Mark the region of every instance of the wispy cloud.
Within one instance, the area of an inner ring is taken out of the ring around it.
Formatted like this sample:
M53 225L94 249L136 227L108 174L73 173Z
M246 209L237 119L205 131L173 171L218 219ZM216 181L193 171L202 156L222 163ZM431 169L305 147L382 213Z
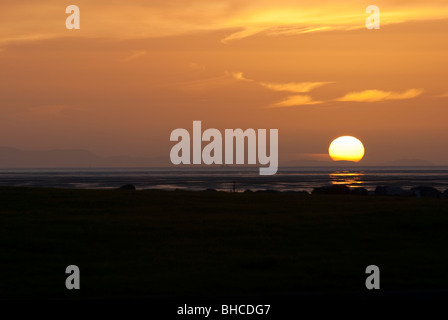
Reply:
M125 39L137 38L174 36L206 31L230 30L228 35L223 37L222 42L226 43L234 40L247 38L259 34L267 35L298 34L336 30L350 30L364 25L364 12L356 0L342 0L337 3L333 0L300 0L278 0L274 2L270 0L249 1L239 0L217 0L213 1L195 0L186 1L172 0L133 1L125 0L116 0L105 6L106 1L77 0L76 4L81 8L81 17L86 13L96 19L84 19L80 30L76 35L84 37ZM39 1L27 1L27 10L23 11L23 3L19 1L2 1L1 39L13 38L22 41L30 41L67 35L67 30L63 30L63 8L58 0L43 0ZM448 10L445 0L410 1L399 0L386 3L389 9L381 14L381 25L400 22L431 20L447 18Z
M268 36L290 35L297 35L310 33L317 32L331 31L332 30L342 29L335 26L310 27L296 26L279 26L281 27L277 27L266 30L265 34Z
M349 102L347 101L360 102L375 102L391 100L402 100L411 99L419 96L423 93L423 89L410 89L402 93L396 92L377 90L367 90L356 92L349 93L342 97L335 100L336 101Z
M225 73L226 75L231 77L235 79L235 80L249 82L253 82L256 80L249 79L245 77L244 78L243 72L228 72L226 71Z
M276 91L283 91L295 93L307 93L314 89L321 87L325 85L333 83L334 82L301 82L279 83L273 83L261 82L260 85L271 90Z
M221 40L221 42L225 44L233 40L237 40L246 38L260 33L270 28L266 27L255 26L253 27L246 27L239 31L232 33Z
M325 85L335 83L333 82L294 82L282 83L260 82L252 79L246 78L242 72L226 72L226 74L239 81L254 82L268 89L275 91L283 92L300 93L307 93L317 88L321 87Z
M322 101L317 101L313 100L311 96L305 95L292 95L294 96L290 96L283 100L273 104L268 107L273 108L291 107L298 106L311 105L320 104L324 102Z
M238 81L251 82L273 91L281 92L300 93L307 93L315 89L335 82L295 82L281 83L259 82L258 81L246 78L243 74L243 72L226 72L226 75L230 76ZM287 97L283 100L269 106L269 108L289 107L296 106L307 105L311 105L323 103L323 101L315 101L311 96L307 95L294 95Z
M361 27L355 26L321 26L311 27L300 25L291 25L289 26L271 26L245 27L243 30L232 33L228 36L221 40L222 43L226 44L234 40L238 40L250 37L258 34L265 36L277 36L296 35L319 32L323 32L335 30L349 30Z
M327 101L314 100L310 95L304 95L304 93L308 93L315 89L329 84L333 84L334 82L323 81L319 82L294 82L282 83L260 82L252 79L246 78L242 72L226 72L226 76L231 77L237 81L251 82L273 91L281 92L300 93L298 94L289 96L282 100L269 106L270 108L287 107L321 104L329 102ZM348 102L376 102L392 100L403 100L415 98L421 95L425 91L422 89L410 89L403 92L398 92L378 90L367 90L355 92L351 92L340 98L335 99L331 101ZM446 97L442 95L438 97Z

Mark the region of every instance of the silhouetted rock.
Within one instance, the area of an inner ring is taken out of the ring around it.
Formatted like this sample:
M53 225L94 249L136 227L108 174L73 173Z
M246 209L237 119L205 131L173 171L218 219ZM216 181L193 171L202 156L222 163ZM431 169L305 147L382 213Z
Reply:
M253 193L253 191L249 189L247 189L243 192L246 193Z
M212 188L209 188L204 191L208 192L217 192L217 190Z
M443 198L448 198L448 189L444 191L442 195Z
M348 194L350 193L350 189L347 186L343 185L329 185L331 186L326 186L314 188L314 189L312 192L312 194L332 194L336 195L341 194Z
M359 187L355 187L357 188L352 188L349 190L350 194L354 195L358 195L365 196L369 195L369 191L367 189Z
M121 185L120 189L127 190L136 190L136 187L132 184L126 184L122 186Z
M430 197L439 198L442 194L440 191L435 188L431 187L424 186L421 186L413 188L411 190L415 196L420 197Z
M378 186L375 191L375 195L380 196L410 196L414 194L410 191L404 190L402 188L393 186Z

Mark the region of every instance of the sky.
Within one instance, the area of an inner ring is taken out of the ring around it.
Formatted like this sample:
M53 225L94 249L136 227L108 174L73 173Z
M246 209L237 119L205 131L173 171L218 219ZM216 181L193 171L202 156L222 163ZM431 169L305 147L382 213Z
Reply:
M421 159L437 165L448 165L448 125L448 4L446 0L411 1L309 0L244 1L240 0L142 0L76 1L42 0L4 1L0 0L0 146L31 150L66 149L83 149L105 156L124 155L166 159L168 166L170 150L174 143L169 141L170 133L177 128L192 130L192 120L201 120L203 128L279 129L279 164L302 159L329 161L328 148L332 140L343 135L353 135L364 143L366 154L361 163L368 165L401 159ZM80 8L81 30L69 30L65 28L66 6L75 4ZM365 28L366 7L373 4L380 8L381 27L378 31Z

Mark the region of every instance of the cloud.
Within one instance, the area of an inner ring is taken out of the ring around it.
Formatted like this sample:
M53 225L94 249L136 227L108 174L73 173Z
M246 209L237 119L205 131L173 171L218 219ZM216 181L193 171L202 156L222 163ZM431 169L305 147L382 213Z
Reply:
M359 12L360 6L353 0L343 0L338 2L322 0L318 2L311 0L294 1L286 0L277 0L274 5L269 1L258 1L257 6L251 5L239 5L237 10L231 11L232 15L222 22L227 24L229 28L242 28L238 31L232 33L223 39L223 43L246 38L256 35L270 36L289 35L297 35L317 32L340 31L347 31L359 29L365 29L365 20L367 16L363 11ZM441 19L445 19L448 9L442 1L436 0L430 0L423 4L416 1L409 1L399 0L388 4L388 11L381 13L381 26L412 21L425 21Z
M402 100L411 99L419 96L423 93L423 89L410 89L402 93L393 92L377 90L366 90L358 92L354 92L346 94L345 96L337 99L334 101L339 101L346 102L350 101L357 102L375 102L391 100Z
M246 38L255 35L264 31L269 28L265 27L258 27L254 26L256 27L245 27L243 30L233 33L221 40L221 42L225 44L233 40L237 40Z
M332 82L301 82L279 83L271 83L261 82L260 85L271 90L276 91L283 91L295 93L307 93L316 88L329 84L334 83Z
M348 30L355 27L346 26L346 27L329 26L313 27L307 27L302 25L296 26L293 25L289 26L277 26L274 25L270 26L249 26L240 31L232 33L220 41L225 44L235 40L239 40L251 37L256 35L271 36L297 35L316 32L322 32L336 30Z
M347 102L377 102L391 100L402 100L411 99L419 96L425 91L422 89L410 89L403 92L397 92L377 90L367 90L349 93L342 97L334 100L334 101ZM301 93L308 93L317 88L333 83L335 82L298 82L280 83L260 82L244 77L243 72L226 72L226 76L229 76L239 81L252 82L270 90L280 92ZM271 108L286 107L321 104L328 102L315 100L309 95L293 95L287 97L283 100L276 103L270 106ZM446 97L442 95L438 97Z
M448 98L448 92L444 92L446 93L443 93L439 95L435 96L437 97L444 98Z
M332 0L301 0L278 0L274 2L270 0L249 1L241 0L216 0L212 1L196 0L183 1L177 0L133 0L98 1L76 0L81 12L81 30L69 34L84 37L121 39L175 36L207 31L229 30L229 34L223 37L222 42L227 43L233 40L242 39L259 34L268 35L297 34L337 30L351 30L359 26L364 27L365 18L364 7L359 5L359 1L351 0L343 0L336 2ZM0 28L0 39L31 41L47 38L64 37L70 33L64 27L64 7L59 0L42 0L40 1L18 1L2 1L2 28ZM381 14L381 26L398 22L423 21L447 18L448 10L445 0L430 0L424 1L399 0L387 2L387 10ZM87 15L96 19L84 19Z
M307 93L314 89L325 85L335 83L333 82L297 82L281 83L259 82L255 80L246 78L242 72L226 72L226 75L230 76L235 79L241 81L251 82L255 82L260 85L268 89L275 91L282 91L294 93Z
M311 96L305 95L294 95L286 98L286 99L276 103L270 106L270 108L275 108L290 107L307 105L311 105L320 104L324 102L322 101L314 101Z
M280 26L267 30L264 34L268 36L275 36L294 35L298 35L317 32L322 32L338 30L347 30L351 29L348 27L328 26L314 27L292 26ZM355 28L361 28L359 27L352 27Z
M254 82L254 80L250 79L244 77L243 72L229 72L225 71L226 75L231 77L239 81L252 82Z
M234 40L238 40L250 37L259 34L265 36L277 36L298 35L317 32L324 32L336 30L350 30L360 28L365 28L364 24L361 27L357 26L321 26L311 27L300 25L293 25L285 26L271 26L245 27L243 30L233 33L221 40L222 43L226 44Z
M253 82L261 86L270 90L279 92L302 93L307 93L319 87L329 84L334 82L298 82L280 83L260 82L244 77L243 72L226 72L226 75L231 77L239 81L249 82ZM310 105L323 103L323 101L314 101L310 96L306 95L294 95L286 98L285 99L270 106L271 108L286 107L298 106L303 105Z

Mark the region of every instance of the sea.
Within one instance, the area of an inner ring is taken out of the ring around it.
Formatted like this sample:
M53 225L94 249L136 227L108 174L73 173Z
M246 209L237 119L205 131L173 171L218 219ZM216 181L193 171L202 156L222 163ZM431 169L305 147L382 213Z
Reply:
M260 176L257 168L220 167L182 168L81 168L59 169L0 169L0 186L13 186L59 188L98 189L114 189L126 184L133 184L137 189L190 190L194 191L212 189L219 191L242 192L247 190L256 191L267 190L284 192L289 191L306 191L310 192L316 187L331 185L346 185L352 188L362 187L373 192L377 186L398 186L404 189L420 186L432 186L443 192L448 189L448 167L432 167L346 167L342 168L326 167L289 167L279 168L278 173L271 176Z

